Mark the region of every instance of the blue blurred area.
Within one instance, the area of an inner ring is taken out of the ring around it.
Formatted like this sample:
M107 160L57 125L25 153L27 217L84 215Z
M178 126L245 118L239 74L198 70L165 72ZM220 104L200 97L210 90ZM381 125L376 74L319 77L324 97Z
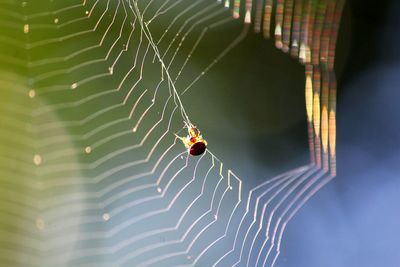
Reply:
M353 17L353 45L342 80L338 105L338 177L316 195L295 218L288 229L285 242L286 248L283 253L279 266L336 267L375 267L379 266L392 267L400 266L399 241L400 214L397 207L400 202L400 154L399 147L400 141L399 106L400 92L400 21L399 17L400 5L398 1L384 8L376 3L372 7L367 1L357 5L356 1L352 1Z

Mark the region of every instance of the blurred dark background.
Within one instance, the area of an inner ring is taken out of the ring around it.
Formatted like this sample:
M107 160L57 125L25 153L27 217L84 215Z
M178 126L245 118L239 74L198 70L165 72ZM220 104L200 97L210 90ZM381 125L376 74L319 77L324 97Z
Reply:
M400 248L399 235L400 215L397 205L400 201L399 113L400 55L400 1L381 1L349 0L345 6L337 48L336 70L338 79L338 137L337 142L338 176L306 204L289 225L283 243L282 255L277 266L292 267L373 267L382 266L393 267L400 266L400 256L397 252ZM184 101L190 102L192 114L198 124L205 128L213 149L238 175L246 180L245 186L250 187L277 174L308 162L306 118L304 106L304 69L294 60L275 48L272 41L264 40L260 35L250 32L245 40L215 67L201 83L197 85ZM210 38L204 51L212 51L212 46L224 42L224 38ZM210 58L203 54L203 61L208 62L215 56L210 54Z

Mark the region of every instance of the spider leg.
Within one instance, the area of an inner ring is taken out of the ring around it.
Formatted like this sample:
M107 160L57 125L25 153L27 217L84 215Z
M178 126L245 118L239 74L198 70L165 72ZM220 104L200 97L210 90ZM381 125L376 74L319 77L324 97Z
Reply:
M174 133L174 134L176 137L177 138L181 140L181 141L185 143L185 138L177 135L177 134Z

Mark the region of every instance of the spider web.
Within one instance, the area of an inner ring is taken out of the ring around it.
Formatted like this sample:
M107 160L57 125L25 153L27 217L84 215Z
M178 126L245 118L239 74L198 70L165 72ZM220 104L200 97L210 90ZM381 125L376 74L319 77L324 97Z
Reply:
M51 1L45 6L30 2L0 1L1 29L0 41L2 69L0 73L1 87L1 192L0 263L9 266L272 266L276 263L286 225L304 203L336 174L335 151L335 82L333 66L336 37L344 1L245 1L193 1L177 0L155 1L98 0L94 1ZM245 37L250 27L269 38L273 16L275 25L274 34L277 48L296 56L306 67L306 103L309 127L311 164L267 180L248 192L242 192L242 181L209 150L200 157L190 157L174 134L185 134L184 124L192 125L187 105L181 100L205 74ZM192 57L207 34L229 23L243 24L243 29L218 51L212 51L214 59L195 72L190 71Z

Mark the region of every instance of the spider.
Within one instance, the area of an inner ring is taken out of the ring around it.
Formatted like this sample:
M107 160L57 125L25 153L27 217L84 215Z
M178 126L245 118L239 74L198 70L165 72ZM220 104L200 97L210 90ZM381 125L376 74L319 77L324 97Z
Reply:
M183 142L185 146L188 150L189 154L193 156L198 156L204 153L207 147L207 142L203 138L199 130L195 127L188 127L188 135L185 137L181 137L177 135L176 136Z

